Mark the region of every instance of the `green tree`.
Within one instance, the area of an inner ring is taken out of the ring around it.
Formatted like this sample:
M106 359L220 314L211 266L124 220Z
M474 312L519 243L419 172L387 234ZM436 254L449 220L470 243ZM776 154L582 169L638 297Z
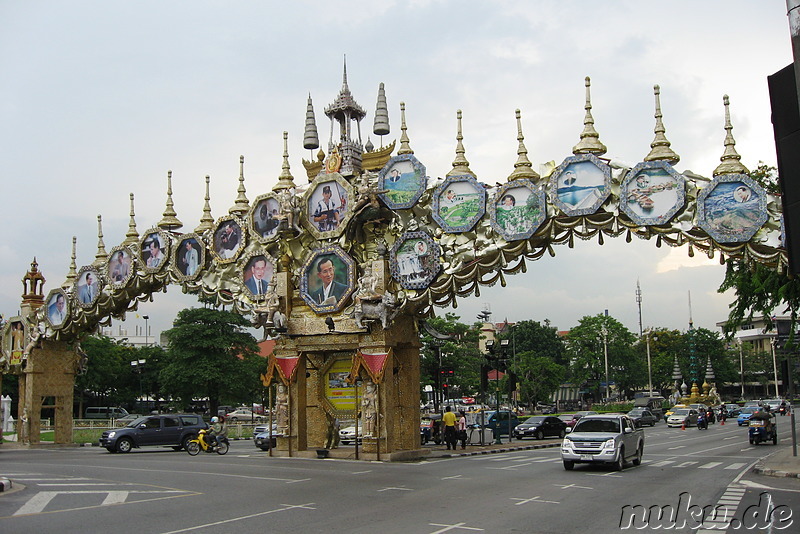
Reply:
M553 361L550 357L537 355L534 351L518 352L515 369L518 379L520 392L522 397L532 410L538 401L543 401L549 398L551 394L557 390L566 377L567 371L564 366Z
M250 325L245 318L235 313L206 308L189 308L179 312L172 329L165 332L169 342L160 373L162 386L173 395L183 408L187 407L193 398L208 398L211 410L214 414L220 404L230 403L251 402L255 392L260 390L259 372L263 371L266 362L258 355L258 348L255 338L244 329Z
M76 399L82 412L85 403L102 401L103 405L112 406L121 405L131 409L138 394L138 382L131 371L130 362L136 358L134 349L117 342L106 336L91 336L84 339L81 343L81 347L87 355L88 360L86 373L76 377L75 384ZM82 413L77 415L82 418Z

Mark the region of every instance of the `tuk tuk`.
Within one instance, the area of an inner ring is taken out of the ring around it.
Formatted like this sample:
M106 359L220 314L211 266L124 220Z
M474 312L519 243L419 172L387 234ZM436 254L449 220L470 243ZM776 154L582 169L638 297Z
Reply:
M778 440L777 435L777 429L775 415L764 411L759 411L752 415L749 421L749 441L751 445L758 445L759 443L771 440L774 445L777 445Z

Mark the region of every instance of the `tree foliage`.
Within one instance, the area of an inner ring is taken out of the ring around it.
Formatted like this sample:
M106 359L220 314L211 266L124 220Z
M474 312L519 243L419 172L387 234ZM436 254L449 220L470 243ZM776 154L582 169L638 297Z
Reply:
M213 414L220 404L241 402L253 398L260 389L259 372L263 371L266 362L258 355L258 348L255 338L244 329L250 325L245 318L235 313L205 308L191 308L180 311L173 327L165 333L169 341L169 346L165 354L160 376L163 387L186 407L193 398L208 398Z
M444 316L427 319L428 325L439 333L452 336L452 339L444 340L436 339L424 330L420 332L421 341L423 345L421 352L421 386L430 385L435 389L441 385L439 369L453 369L453 376L446 379L451 399L456 395L463 396L478 391L480 383L480 367L483 359L478 349L478 342L481 336L479 327L471 326L459 321L460 317L452 313L448 313Z

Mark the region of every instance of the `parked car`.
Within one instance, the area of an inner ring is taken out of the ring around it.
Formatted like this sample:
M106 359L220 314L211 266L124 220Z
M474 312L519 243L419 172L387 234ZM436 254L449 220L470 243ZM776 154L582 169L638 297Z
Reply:
M737 418L737 422L738 426L747 426L752 415L758 412L762 408L754 406L750 406L743 408Z
M101 407L87 407L83 416L87 419L116 419L124 417L130 414L124 408L118 407L110 407L105 406Z
M508 410L500 410L499 412L495 411L487 411L484 415L484 428L490 429L494 432L497 432L501 435L507 435L512 433L516 426L520 424L519 420L516 414ZM479 414L477 421L481 421Z
M127 453L133 448L138 448L144 446L172 446L175 451L185 447L187 442L197 436L198 430L209 428L198 414L166 414L140 417L122 428L104 431L99 440L100 446L104 447L110 452L114 453L118 452Z
M556 436L562 438L566 435L567 423L555 416L532 416L522 423L518 424L514 429L513 434L516 439L521 439L527 437L532 437L541 440L548 436Z
M356 438L356 426L349 426L340 430L340 442L344 445L348 445L355 442ZM358 440L359 444L362 440L361 434L362 430L359 426L358 431Z
M594 415L598 413L594 411L579 411L572 415L572 420L567 422L568 427L573 428L582 417L589 415Z
M668 427L692 426L697 424L698 411L692 408L680 408L675 410L673 414L668 417L667 422Z
M561 456L565 470L573 470L575 463L606 463L612 465L617 470L621 471L628 460L632 461L633 465L639 465L642 459L644 447L644 430L636 427L634 421L626 415L618 414L606 414L602 415L587 415L580 419L574 428L570 430L562 442L561 451Z
M254 434L254 445L264 451L267 451L271 448L276 446L277 439L277 435L273 432L271 436L269 431L262 431Z
M228 423L247 422L255 422L260 423L266 421L267 417L257 414L250 410L241 408L224 415Z
M646 425L651 427L655 425L658 419L651 411L643 408L634 408L626 414L633 419L637 427L641 427Z
M125 426L131 422L139 418L143 417L142 414L129 414L128 415L115 419L115 423L119 426Z

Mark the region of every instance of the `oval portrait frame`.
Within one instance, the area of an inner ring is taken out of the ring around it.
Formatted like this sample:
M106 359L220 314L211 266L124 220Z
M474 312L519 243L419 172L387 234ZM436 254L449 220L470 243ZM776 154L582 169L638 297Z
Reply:
M476 180L474 176L468 175L456 175L447 177L445 181L437 187L433 195L433 202L431 214L433 218L446 233L458 233L470 231L485 213L486 205L486 191L484 186ZM463 211L465 205L470 208L466 217L459 217L456 209L459 205ZM466 198L474 194L476 198ZM465 190L471 189L472 193ZM463 191L455 191L459 188ZM461 185L466 183L467 187Z
M73 298L75 303L82 309L88 309L92 308L99 298L101 292L105 282L103 277L98 269L92 265L86 265L79 269L77 278L73 286ZM89 275L97 279L94 283L95 288L92 292L91 296L88 295L86 287Z
M620 187L619 200L620 209L634 222L640 226L666 225L685 206L685 178L679 173L666 161L660 160L638 163L628 172ZM660 199L662 204L658 215L644 216L633 205L637 205L642 211L658 207ZM655 195L670 192L674 195L672 206L665 210L663 204L668 201ZM661 178L660 182L654 184L650 182L654 177ZM648 182L642 183L642 177Z
M440 259L441 250L438 244L430 235L423 231L412 231L403 233L395 242L390 251L390 271L393 278L405 289L426 289L438 275L441 269ZM425 247L419 247L421 243L425 243ZM408 243L412 243L409 248Z
M144 233L139 242L139 251L138 262L142 271L149 274L161 272L169 262L171 241L169 235L159 228L151 228ZM152 254L151 242L155 239L159 240L158 253L155 257L160 257L156 266L150 265L156 260L151 260Z
M172 273L178 281L191 281L200 277L204 269L206 261L206 244L202 237L196 233L186 233L175 239L175 245L172 250L171 265ZM197 249L193 248L197 256L195 262L190 258L195 255L187 256L188 252L185 249L185 243L193 241L197 244ZM196 265L194 273L188 274L191 265Z
M134 275L138 262L132 248L125 245L119 245L112 248L104 267L104 273L110 287L115 290L124 288L129 282Z
M544 189L535 185L530 179L520 178L507 183L498 188L488 205L491 226L507 241L521 240L530 238L539 228L546 218L546 195ZM510 192L522 188L526 189L531 193L524 199L518 199L510 194ZM506 211L514 211L513 217L509 217L508 227L504 227L498 220L498 216L505 220ZM526 229L521 227L518 223L514 224L514 219L520 219L530 221L530 226ZM514 203L512 209L504 209L505 200L509 195ZM525 202L524 206L519 205L522 200Z
M356 268L354 260L337 245L330 244L312 250L304 263L301 271L300 286L300 295L313 311L318 314L332 313L341 310L354 290ZM345 273L336 277L333 282L347 286L344 288L337 286L340 295L335 303L327 302L318 291L320 285L316 280L317 276L316 272L318 260L321 260L323 256L330 259L334 267L344 267Z
M66 292L61 288L55 288L49 292L45 301L45 317L47 322L51 329L55 330L59 330L65 327L70 322L71 304L69 297ZM59 322L54 321L54 317L53 316L56 309L56 300L59 296L63 297L64 301L63 319Z
M273 213L271 209L275 209L280 216L280 203L275 192L260 195L254 200L247 219L248 225L248 229L252 238L264 244L275 241L279 237L279 233L281 220L272 217ZM261 215L262 209L266 209L267 217L262 219Z
M426 189L427 184L426 167L412 154L401 154L390 158L386 165L378 173L378 188L381 192L379 196L387 207L393 210L404 209L410 209L415 205Z
M353 186L339 173L320 174L311 182L302 199L301 218L303 225L316 239L321 240L339 237L343 232L352 217L352 207L355 202L355 195ZM332 183L336 185L336 196L331 188L331 201L330 210L324 210L323 206L319 205L323 198L325 187L330 188ZM335 227L326 229L331 224L323 222L337 216L338 221ZM316 221L314 219L323 215L327 218Z
M218 264L228 264L233 263L238 259L245 247L247 235L247 228L243 220L233 215L228 215L218 218L215 223L209 248L211 255ZM235 228L231 233L227 233L227 227ZM235 238L235 248L229 247ZM223 233L229 234L223 237Z
M768 220L766 194L765 190L749 176L744 174L727 174L715 177L710 184L699 192L697 200L697 209L698 225L716 241L720 243L737 243L749 241ZM739 217L741 223L739 231L722 229L711 221L711 216L716 217L718 211L723 215L732 215L734 211L738 211L744 207L751 212L757 212L755 217ZM710 210L706 202L714 202L717 206L717 210ZM738 192L744 187L746 198ZM737 187L736 183L743 184Z
M266 292L270 284L275 278L275 276L278 272L278 262L275 257L263 250L254 250L241 258L241 269L239 272L239 280L244 289L243 293L253 302L258 302L264 300ZM267 271L271 274L263 287L264 292L260 294L256 293L255 285L251 286L248 282L252 279L247 271L251 269L253 263L259 258L263 258L267 263Z
M567 216L577 216L590 215L596 212L611 194L611 170L609 166L593 154L581 154L565 158L563 162L556 168L551 177L551 183L552 203ZM591 184L582 186L578 183L579 177L566 175L571 171L570 167L582 164L591 165L599 171L602 177L602 184ZM568 204L560 195L560 191L573 194L586 189L594 189L594 192L589 192L573 205L572 201ZM598 195L597 190L602 188L602 190ZM569 184L563 181L569 179ZM572 187L577 183L577 187Z

